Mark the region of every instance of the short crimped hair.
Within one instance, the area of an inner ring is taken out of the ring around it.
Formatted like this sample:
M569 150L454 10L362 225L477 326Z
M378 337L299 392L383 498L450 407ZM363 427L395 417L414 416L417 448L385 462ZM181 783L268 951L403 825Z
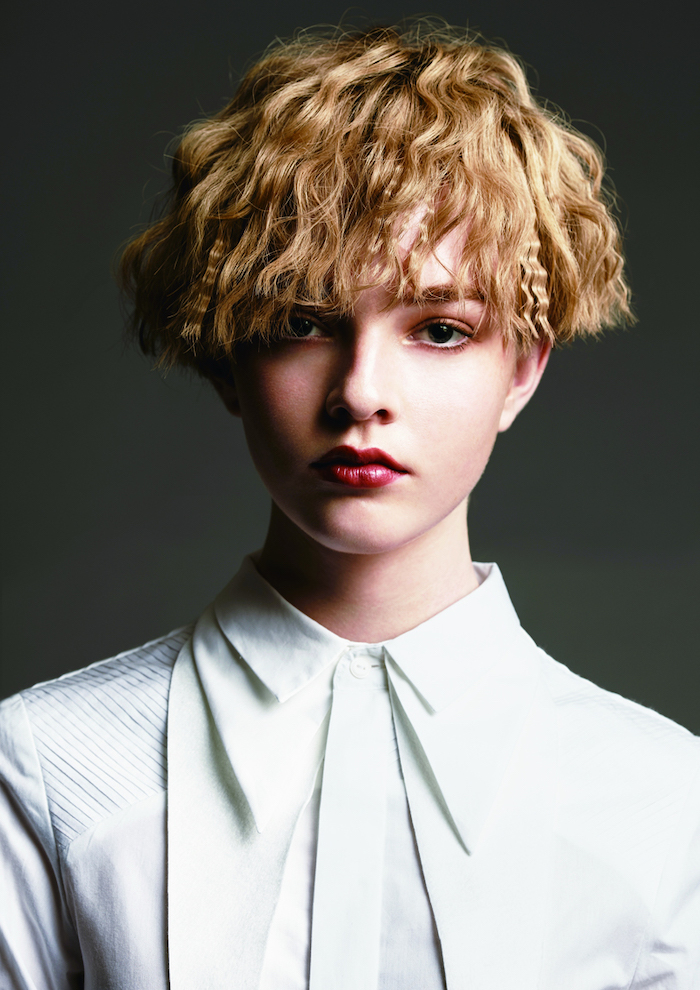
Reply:
M459 294L481 297L504 337L527 351L536 340L564 341L631 317L617 224L611 212L612 196L603 189L603 161L597 146L532 96L522 66L509 52L486 43L470 32L422 20L403 27L381 27L354 33L301 34L290 41L276 41L246 74L234 98L218 115L191 125L172 154L173 185L162 216L128 244L121 259L120 280L132 304L132 321L144 350L165 362L192 366L206 376L225 374L237 341L273 336L297 306L311 307L324 313L349 314L362 288L384 283L396 299L421 299L420 269L441 238L460 224L468 232L459 269L452 274ZM407 258L399 250L400 237L418 222L417 233Z

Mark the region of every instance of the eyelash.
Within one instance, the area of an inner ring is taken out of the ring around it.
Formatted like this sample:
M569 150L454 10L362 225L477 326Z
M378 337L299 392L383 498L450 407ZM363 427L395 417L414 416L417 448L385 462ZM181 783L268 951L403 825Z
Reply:
M471 328L467 331L461 326L457 325L446 319L440 320L432 320L415 330L412 335L413 336L436 326L448 328L462 336L462 340L457 343L447 344L441 344L433 342L420 341L432 350L455 352L462 351L473 340L474 332Z
M296 321L309 324L316 329L321 330L325 329L310 317L303 315L293 315L289 318L285 330L282 334L282 339L291 340L299 340L310 339L301 335L298 336L292 332L292 323Z
M461 351L471 342L474 336L474 332L471 328L467 331L447 319L433 319L411 332L410 337L414 337L418 334L428 330L432 327L446 327L461 335L463 339L459 343L447 344L425 341L417 341L422 345L434 350L454 352ZM291 317L287 326L287 333L283 334L283 339L301 341L311 339L319 339L316 337L297 335L292 332L292 321L298 321L307 324L325 334L329 333L320 323L315 321L312 317L300 314Z

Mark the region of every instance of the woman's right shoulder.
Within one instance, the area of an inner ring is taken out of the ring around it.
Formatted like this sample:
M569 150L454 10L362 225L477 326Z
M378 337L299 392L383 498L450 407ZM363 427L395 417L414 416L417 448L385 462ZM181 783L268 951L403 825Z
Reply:
M193 627L187 625L147 644L20 692L0 703L0 778L26 809L27 790L45 789L46 799L58 840L70 841L94 820L163 787L165 782L165 746L168 700L172 670L181 648L191 638Z
M77 705L83 716L90 711L91 706L118 708L117 699L123 698L129 707L145 702L150 698L166 696L174 663L182 647L192 634L193 626L189 625L172 631L139 647L124 651L114 656L23 690L0 703L2 713L16 709L19 703L25 707L31 721L49 713L58 720Z

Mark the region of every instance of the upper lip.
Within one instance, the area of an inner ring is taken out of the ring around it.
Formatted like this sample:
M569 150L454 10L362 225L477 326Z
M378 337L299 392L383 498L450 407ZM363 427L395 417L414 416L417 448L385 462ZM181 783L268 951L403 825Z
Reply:
M391 469L399 472L408 473L408 469L400 464L385 452L378 448L357 449L348 445L342 445L334 448L323 455L313 463L313 466L322 466L337 463L347 464L353 466L372 464L382 464Z

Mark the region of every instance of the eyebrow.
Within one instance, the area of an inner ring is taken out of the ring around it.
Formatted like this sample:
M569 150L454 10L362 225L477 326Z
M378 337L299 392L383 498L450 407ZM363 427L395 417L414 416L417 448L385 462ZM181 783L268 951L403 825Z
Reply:
M481 303L485 302L480 294L475 291L461 293L455 283L447 283L425 287L420 291L418 301L413 293L409 294L406 300L406 305L414 305L418 306L428 303L455 302L476 302Z

